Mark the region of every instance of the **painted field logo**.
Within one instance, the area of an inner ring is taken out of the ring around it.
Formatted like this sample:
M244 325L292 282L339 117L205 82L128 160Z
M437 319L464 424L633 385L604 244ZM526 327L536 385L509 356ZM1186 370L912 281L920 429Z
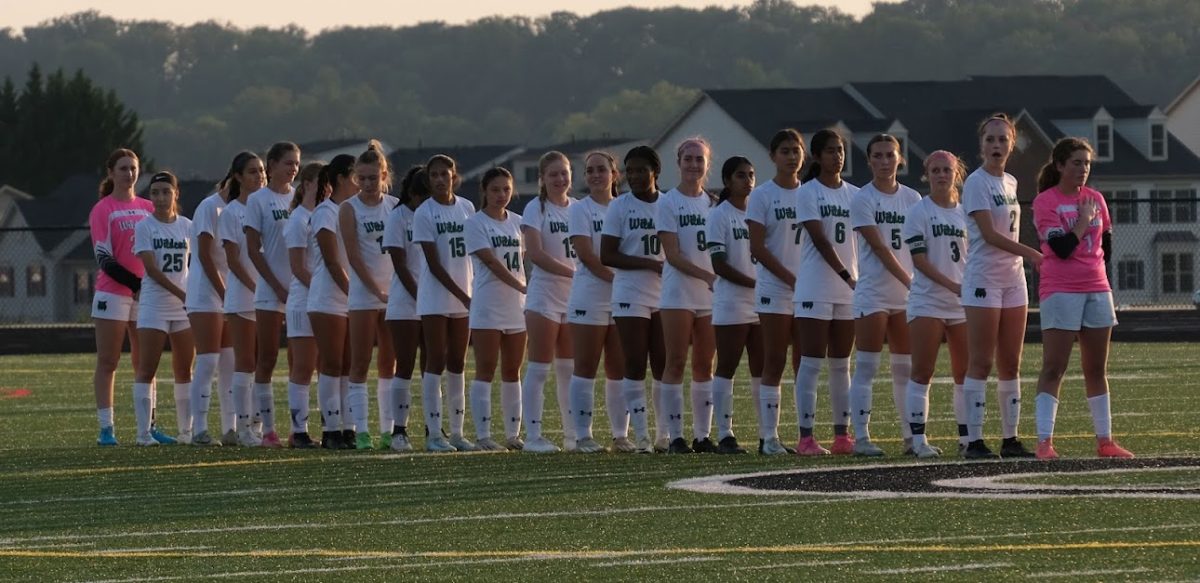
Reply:
M897 498L920 497L945 498L1036 498L1089 496L1098 497L1200 499L1200 458L1143 458L1128 460L1084 459L1002 462L870 465L802 469L778 472L701 477L671 482L668 487L703 493L868 498Z

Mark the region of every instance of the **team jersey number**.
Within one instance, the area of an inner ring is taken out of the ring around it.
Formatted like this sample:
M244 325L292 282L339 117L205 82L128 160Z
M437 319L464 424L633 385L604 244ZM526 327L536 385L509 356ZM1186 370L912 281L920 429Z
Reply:
M1010 210L1009 215L1010 222L1010 226L1009 230L1012 234L1016 232L1017 222L1017 214L1018 214L1016 210Z
M891 229L891 246L894 250L898 250L902 249L903 242L901 236L901 231L898 229Z
M562 240L564 248L564 253L567 258L576 258L577 256L569 237Z
M656 234L648 234L642 236L641 239L643 246L644 256L651 256L658 255L661 251L661 244Z
M699 251L706 251L708 247L707 244L706 235L705 231L697 231L696 235L697 247Z
M951 257L952 261L956 263L960 262L961 258L961 252L957 241L950 241Z
M163 257L163 263L161 269L162 273L177 273L182 272L184 264L183 253L175 253L171 254L165 254Z
M841 244L845 243L846 237L846 233L845 224L841 222L835 223L834 235L834 239L837 244Z
M377 236L376 241L379 247L381 255L382 254L386 254L386 250L383 243L383 237L382 235L378 237Z
M511 271L517 271L521 268L520 257L520 251L504 252L504 258L507 269Z
M451 258L459 258L466 257L465 241L463 237L453 237L448 240Z

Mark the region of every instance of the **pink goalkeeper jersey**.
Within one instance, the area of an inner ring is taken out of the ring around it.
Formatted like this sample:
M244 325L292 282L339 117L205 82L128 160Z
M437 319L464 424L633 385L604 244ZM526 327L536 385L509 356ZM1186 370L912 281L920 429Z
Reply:
M138 277L144 277L144 267L142 262L133 251L135 225L153 212L153 205L148 199L137 197L129 201L120 201L112 194L101 199L92 209L89 216L89 226L95 254L98 263L102 262L106 256L113 258L123 267ZM125 286L115 281L102 271L98 271L96 279L95 290L123 296L132 296L133 292Z
M1102 193L1084 186L1078 196L1067 196L1056 186L1040 193L1033 202L1034 220L1044 259L1040 269L1039 296L1043 300L1053 293L1061 292L1074 293L1091 293L1112 291L1106 273L1101 242L1102 234L1112 230L1112 223ZM1085 198L1096 200L1098 206L1096 215L1078 245L1066 259L1059 258L1048 244L1049 238L1066 235L1072 231L1078 218L1078 203Z

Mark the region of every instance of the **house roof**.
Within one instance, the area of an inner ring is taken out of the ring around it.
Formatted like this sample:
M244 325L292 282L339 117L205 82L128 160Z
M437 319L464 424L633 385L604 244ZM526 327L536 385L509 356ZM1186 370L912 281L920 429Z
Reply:
M395 174L402 176L412 165L423 165L435 154L446 154L456 161L462 183L457 193L473 201L478 201L478 190L477 177L487 168L493 165L503 166L511 170L513 157L525 150L521 145L481 145L479 146L460 146L401 148L394 150L389 156L389 162Z
M1153 238L1153 243L1191 243L1200 242L1200 238L1197 237L1196 234L1190 231L1160 231L1156 233Z
M853 129L849 121L871 119L873 115L841 88L797 89L707 90L704 94L740 123L752 136L766 144L780 128L791 127L799 122L809 126L811 132L813 123L831 119L819 127L826 127L838 121L844 121Z
M535 153L540 156L542 152L558 151L570 156L576 154L582 154L595 149L603 149L622 144L638 141L640 138L620 137L602 137L568 141L531 148L525 153Z
M299 145L301 152L308 156L319 153L351 147L352 146L365 144L370 140L367 138L346 138L342 139L330 139L307 142Z

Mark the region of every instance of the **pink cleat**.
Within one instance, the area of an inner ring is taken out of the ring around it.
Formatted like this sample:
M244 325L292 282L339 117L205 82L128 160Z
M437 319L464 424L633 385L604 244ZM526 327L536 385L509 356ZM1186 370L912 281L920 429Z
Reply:
M1099 458L1116 458L1129 459L1135 457L1133 453L1125 449L1119 445L1111 438L1098 439L1097 454Z
M1038 442L1035 453L1036 458L1042 460L1047 460L1058 459L1059 456L1056 451L1053 445L1052 438L1048 438Z
M829 451L834 455L852 455L854 451L855 440L848 435L836 435Z
M802 456L819 456L830 455L830 451L821 446L812 436L799 439L796 450L796 454Z
M272 431L263 435L261 447L278 449L284 447L276 432Z

